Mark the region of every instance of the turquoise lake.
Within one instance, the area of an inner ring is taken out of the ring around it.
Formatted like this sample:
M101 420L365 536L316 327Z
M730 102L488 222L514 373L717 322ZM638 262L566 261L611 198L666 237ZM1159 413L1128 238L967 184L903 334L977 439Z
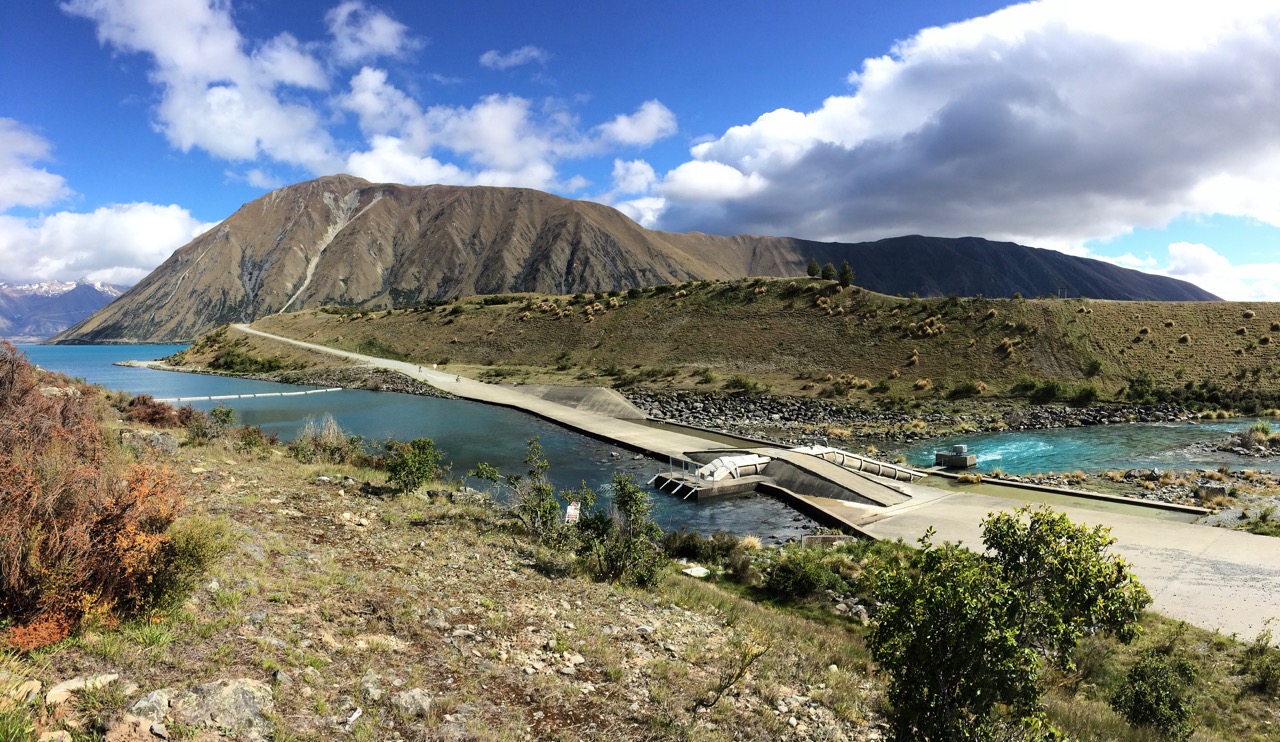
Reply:
M431 437L451 461L454 475L462 475L483 460L506 473L523 473L527 440L537 436L551 465L550 478L560 488L578 487L583 482L599 490L619 471L633 475L640 483L669 468L664 462L640 457L627 450L567 430L519 411L472 402L383 392L348 390L314 395L221 401L235 410L237 422L260 426L286 440L293 438L308 419L330 413L346 432L364 437L375 445L389 438ZM266 382L117 366L115 361L159 359L184 348L179 345L89 346L51 346L25 345L20 348L37 365L113 389L150 394L158 398L231 395L295 391L311 388ZM707 503L681 501L654 491L655 518L667 530L683 527L709 534L716 530L760 536L765 542L795 538L812 530L815 524L778 501L762 496ZM195 407L208 410L221 402L192 402Z

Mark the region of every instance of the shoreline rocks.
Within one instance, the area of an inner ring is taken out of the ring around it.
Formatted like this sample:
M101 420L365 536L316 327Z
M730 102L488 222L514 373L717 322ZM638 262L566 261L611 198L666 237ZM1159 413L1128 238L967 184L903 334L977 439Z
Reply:
M1096 405L1085 408L1049 405L1006 410L962 410L952 413L915 411L909 412L874 410L827 400L759 395L724 394L684 391L625 390L625 397L652 418L747 437L767 438L777 443L811 442L831 436L831 428L848 428L850 438L866 438L895 443L908 443L963 431L975 433L1005 430L1029 430L1115 424L1189 421L1193 412L1175 404L1127 405Z

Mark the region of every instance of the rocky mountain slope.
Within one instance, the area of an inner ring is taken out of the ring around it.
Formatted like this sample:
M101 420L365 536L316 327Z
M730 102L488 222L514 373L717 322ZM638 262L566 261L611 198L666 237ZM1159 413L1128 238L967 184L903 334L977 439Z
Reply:
M110 307L55 338L57 342L187 341L218 325L331 304L357 304L372 308L403 306L468 295L523 291L569 293L633 287L704 278L800 275L811 257L822 263L849 260L862 286L891 293L1084 296L1113 299L1204 300L1216 298L1190 284L1049 251L977 239L907 237L862 244L821 243L778 237L662 233L645 229L610 207L526 189L376 184L341 174L282 188L245 205L228 219L182 248Z
M116 286L81 280L73 282L48 282L17 284L0 284L0 336L13 342L30 342L43 340L63 331L88 317L121 295L124 289Z

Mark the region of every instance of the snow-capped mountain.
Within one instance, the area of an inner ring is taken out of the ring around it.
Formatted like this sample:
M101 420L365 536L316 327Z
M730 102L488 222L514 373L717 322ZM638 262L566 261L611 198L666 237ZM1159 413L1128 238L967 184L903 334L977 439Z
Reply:
M70 282L57 281L0 283L0 336L12 342L37 342L48 338L74 325L108 304L125 291L124 287L81 279Z

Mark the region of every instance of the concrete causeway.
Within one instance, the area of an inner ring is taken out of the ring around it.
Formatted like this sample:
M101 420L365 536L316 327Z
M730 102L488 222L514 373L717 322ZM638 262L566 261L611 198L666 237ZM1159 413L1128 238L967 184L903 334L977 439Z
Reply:
M1251 641L1271 621L1280 634L1280 538L1068 505L1055 507L1076 522L1109 527L1116 540L1115 550L1131 563L1135 572L1153 596L1152 609L1170 617ZM397 371L463 398L523 410L583 433L679 463L689 461L687 454L722 447L697 436L645 426L642 421L611 416L633 414L608 395L572 394L547 387L531 387L529 393L407 363L373 357L261 332L242 324L232 325L239 331ZM874 538L917 540L929 527L935 528L935 542L960 541L974 548L981 548L981 523L990 512L1015 509L1020 503L992 496L939 489L914 483L890 482L860 475L810 455L790 454L785 458L825 478L848 476L855 493L873 480L879 506L798 494L806 511L825 513ZM554 401L557 397L575 401L572 406Z

